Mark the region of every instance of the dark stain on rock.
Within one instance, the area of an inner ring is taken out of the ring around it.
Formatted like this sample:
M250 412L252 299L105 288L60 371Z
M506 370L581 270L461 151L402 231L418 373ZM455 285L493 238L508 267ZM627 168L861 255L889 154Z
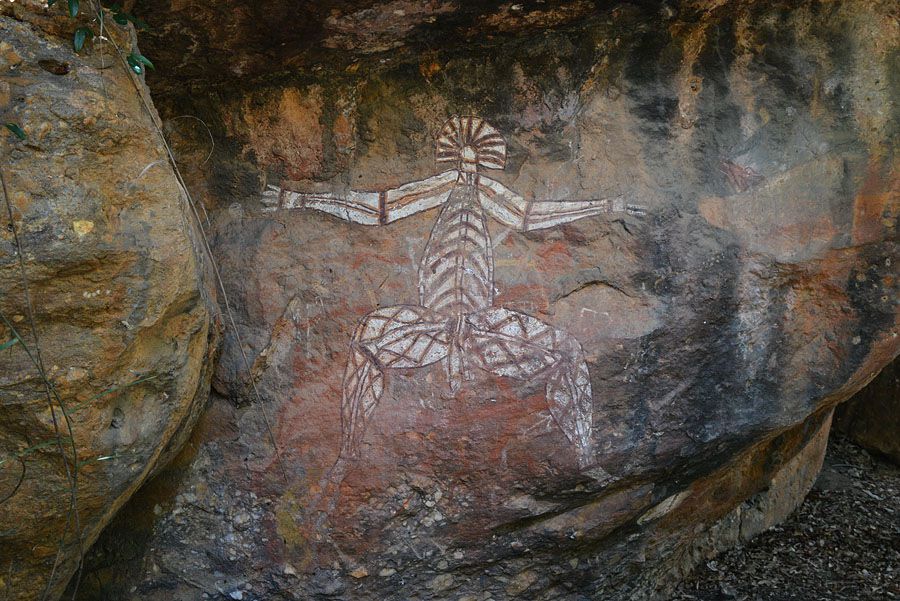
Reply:
M895 242L889 242L882 248L860 247L860 264L851 270L846 285L846 291L857 320L856 334L850 341L847 358L838 374L833 377L836 382L845 379L857 369L867 358L876 339L893 325L898 297L898 287L896 273L896 266L900 260L900 249Z
M678 104L678 99L673 97L657 96L648 101L637 106L634 112L639 118L647 122L658 124L658 127L653 129L661 134L665 137L669 137L670 133L668 126L677 114Z
M735 55L736 43L734 25L731 19L725 17L707 30L703 50L698 57L693 71L703 79L704 85L698 96L699 117L696 126L696 135L703 140L693 155L700 184L711 194L726 196L733 190L728 170L722 168L723 161L741 141L740 110L732 93L728 79Z
M672 79L677 71L682 51L673 43L671 36L667 30L657 26L648 26L637 32L637 39L631 47L623 74L628 81L627 93L634 103L633 111L638 120L639 126L649 139L649 143L646 149L650 156L657 155L656 146L658 142L667 140L671 135L671 128L677 113L678 101L673 91Z
M771 27L762 24L756 41L763 47L756 56L759 68L764 71L770 80L777 83L776 88L795 105L808 106L812 93L812 84L814 73L814 65L803 52L796 51L803 46L798 42L795 30L788 24L791 14L788 9L770 12L770 16L775 12L779 13L774 20L770 21Z

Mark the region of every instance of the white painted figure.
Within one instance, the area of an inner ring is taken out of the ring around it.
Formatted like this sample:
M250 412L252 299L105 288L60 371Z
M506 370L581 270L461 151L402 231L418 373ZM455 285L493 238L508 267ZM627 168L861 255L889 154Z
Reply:
M368 225L384 225L425 210L441 207L420 261L418 273L419 303L378 308L362 318L353 336L343 382L342 414L343 438L339 462L357 457L367 422L383 393L388 370L416 368L443 361L453 391L477 368L502 377L546 381L546 400L555 422L575 448L581 466L592 462L592 393L589 373L580 343L568 333L524 313L495 306L492 249L486 216L519 231L543 229L602 213L624 212L643 216L644 209L617 199L562 201L529 201L484 174L482 169L504 169L506 160L506 142L497 130L478 117L451 117L437 137L437 163L452 163L454 167L430 178L380 192L351 192L340 195L296 192L269 186L262 199L269 209L315 209L352 222Z

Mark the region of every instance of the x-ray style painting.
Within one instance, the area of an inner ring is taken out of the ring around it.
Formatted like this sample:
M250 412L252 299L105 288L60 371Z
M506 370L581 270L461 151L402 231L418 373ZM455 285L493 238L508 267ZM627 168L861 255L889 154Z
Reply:
M354 191L344 194L303 193L270 186L262 199L269 209L314 209L361 225L383 226L419 212L441 207L418 265L418 297L407 304L379 307L361 318L352 337L342 385L342 444L339 462L357 458L367 423L383 395L391 370L418 368L441 362L455 391L475 370L482 370L498 376L546 382L546 402L555 422L572 445L581 465L590 464L592 452L592 393L589 373L581 345L570 333L525 313L495 305L494 267L488 217L519 232L543 229L603 213L623 212L642 214L642 209L618 199L563 201L530 201L485 174L486 169L502 170L506 163L506 143L500 132L479 117L466 116L449 118L437 137L436 161L451 168L434 176L383 191Z

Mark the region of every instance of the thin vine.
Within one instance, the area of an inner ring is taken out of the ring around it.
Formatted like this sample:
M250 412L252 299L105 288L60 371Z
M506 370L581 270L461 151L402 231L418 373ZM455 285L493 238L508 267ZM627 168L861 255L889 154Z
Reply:
M59 541L53 565L43 597L48 598L69 532L73 526L76 534L79 551L79 573L84 552L80 519L77 502L78 484L78 456L71 419L62 400L47 376L41 352L41 348L24 260L24 250L18 233L3 171L0 168L0 184L15 245L28 322L34 342L33 351L27 344L10 321L0 312L0 316L22 348L37 371L43 386L54 430L55 444L63 462L66 480L69 488L69 505L64 528ZM57 407L62 414L72 451L71 464L65 447Z

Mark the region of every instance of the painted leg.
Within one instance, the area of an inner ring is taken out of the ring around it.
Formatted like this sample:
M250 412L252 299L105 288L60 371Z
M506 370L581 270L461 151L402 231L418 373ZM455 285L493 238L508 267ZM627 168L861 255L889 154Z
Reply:
M350 353L344 375L341 412L342 422L342 445L337 460L320 482L321 493L310 504L310 514L318 516L314 523L316 536L320 537L328 516L332 513L337 503L340 487L353 461L358 458L367 423L383 394L386 370L423 367L443 359L448 353L452 323L426 308L412 305L399 305L376 309L363 318L354 332L350 345Z
M355 342L351 342L350 352L343 379L343 388L341 410L342 442L340 455L347 458L356 458L366 422L383 394L384 386L384 374L381 368L368 353Z
M546 382L546 396L549 409L554 420L566 436L576 447L580 465L584 467L592 462L592 393L588 369L580 343L569 334L526 314L504 308L494 307L470 315L467 319L471 328L466 339L469 355L474 364L493 374L520 379L544 378Z
M367 422L383 393L385 370L424 367L447 357L451 332L448 320L421 306L407 305L378 308L362 319L354 334L350 344L350 355L344 375L342 405L342 426L343 438L341 455L348 458L357 458Z
M445 368L447 375L450 390L454 393L458 392L463 381L467 381L472 379L472 375L467 360L467 351L462 347L461 342L467 338L468 323L464 317L456 317L452 323L453 333L445 362Z

